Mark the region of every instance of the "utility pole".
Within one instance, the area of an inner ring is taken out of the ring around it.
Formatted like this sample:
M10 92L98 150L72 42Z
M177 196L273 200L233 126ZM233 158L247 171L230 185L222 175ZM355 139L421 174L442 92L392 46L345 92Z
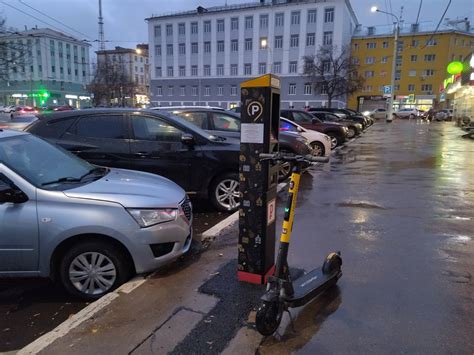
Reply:
M101 50L105 50L104 28L104 26L102 14L102 0L99 0L99 15L98 19L99 29L99 49Z

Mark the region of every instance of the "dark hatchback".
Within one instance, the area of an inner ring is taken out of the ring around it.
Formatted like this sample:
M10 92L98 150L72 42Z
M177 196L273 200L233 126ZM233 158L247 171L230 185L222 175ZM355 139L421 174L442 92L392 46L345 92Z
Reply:
M219 211L233 211L237 209L239 196L238 188L239 184L238 171L240 145L238 140L220 138L205 131L172 114L148 110L130 109L90 109L84 110L57 112L37 116L40 118L25 130L57 144L96 165L144 171L162 175L177 183L192 196L208 198Z
M334 114L346 120L348 120L362 124L364 129L366 129L371 123L368 118L359 113L358 112L347 109L333 108L326 108L320 107L322 108L309 108L307 111L311 113L320 112L329 112Z
M363 132L363 125L354 121L346 120L332 113L328 112L311 112L312 115L324 122L334 122L342 124L348 127L348 138L350 139L355 137L359 135Z
M302 110L291 109L289 110L281 110L280 114L281 116L297 123L305 128L313 130L318 131L327 135L331 138L331 149L341 145L347 140L348 128L344 125L337 123L332 122L330 123L322 121L315 117L311 114Z

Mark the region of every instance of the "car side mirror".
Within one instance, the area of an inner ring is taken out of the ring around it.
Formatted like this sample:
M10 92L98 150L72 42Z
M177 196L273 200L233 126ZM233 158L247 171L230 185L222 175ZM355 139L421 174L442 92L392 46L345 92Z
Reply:
M194 146L196 142L195 141L194 136L188 133L183 133L181 138L181 142L186 145L190 146Z
M14 185L11 185L1 180L0 181L0 204L5 203L23 203L27 201L28 201L28 197L19 189Z

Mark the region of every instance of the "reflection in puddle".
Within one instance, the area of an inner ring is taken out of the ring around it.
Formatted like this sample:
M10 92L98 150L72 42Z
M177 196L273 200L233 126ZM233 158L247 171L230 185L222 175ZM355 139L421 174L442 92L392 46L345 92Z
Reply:
M388 209L378 204L370 202L364 201L352 201L354 200L349 201L340 203L337 203L336 206L343 207L352 207L361 208L378 209L383 209L383 210Z

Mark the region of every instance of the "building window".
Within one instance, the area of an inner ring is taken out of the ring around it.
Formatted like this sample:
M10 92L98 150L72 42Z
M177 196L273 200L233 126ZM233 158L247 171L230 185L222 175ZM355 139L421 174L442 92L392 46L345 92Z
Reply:
M288 94L291 95L296 95L296 84L292 83L289 84L289 89Z
M417 55L411 55L410 59L412 63L413 62L416 62L417 60Z
M181 35L185 35L185 23L179 23L178 26L178 34Z
M360 46L359 47L359 43L354 43L353 45L353 49L356 50L358 50Z
M231 30L238 30L239 26L239 21L238 17L234 17L232 18L231 19Z
M307 23L316 23L317 15L317 10L308 10L307 17Z
M231 87L230 94L232 96L236 96L237 94L237 87L236 85L232 85Z
M219 19L221 20L217 20L217 32L224 32L225 26L225 20L223 19Z
M332 45L333 41L333 32L331 31L327 32L324 32L323 39L323 45Z
M432 69L425 69L423 72L423 76L434 76L434 72L436 72Z
M224 88L221 84L219 87L218 85L217 92L217 96L223 96Z
M161 45L156 45L155 48L155 55L157 56L161 56Z
M334 8L327 8L325 9L325 13L324 22L326 23L330 23L334 22Z
M167 47L167 55L172 56L173 54L173 44L168 44Z
M159 86L155 89L157 89L156 91L156 95L158 96L162 96L163 94L162 90L162 86Z
M403 51L404 47L404 42L402 41L398 41L397 46L397 52L399 52Z
M374 71L365 71L365 77L368 78L373 77L374 75Z
M191 65L191 76L197 76L198 74L198 69L197 65L193 65L192 67Z
M366 57L365 59L365 63L368 64L374 64L375 62L375 57Z
M168 36L172 36L173 34L173 25L171 24L167 24L166 27L166 35Z
M311 95L312 93L312 84L310 83L305 83L304 88L304 95Z
M211 51L211 42L207 41L208 42L204 42L204 53L210 53Z
M224 52L224 41L218 41L217 44L217 52Z
M409 77L416 77L416 70L410 70L408 74Z
M329 73L331 69L331 62L328 60L326 60L322 62L323 72L325 73Z
M260 27L261 29L265 29L268 28L268 15L260 15Z
M251 51L252 49L252 40L251 38L247 38L246 40L245 38L245 50L247 51Z
M327 95L328 89L326 84L322 84L320 88L320 94L323 95Z
M399 67L402 65L403 57L401 56L397 56L396 59L396 66Z
M401 79L401 70L396 70L395 73L395 80L398 81Z
M231 51L233 52L237 52L238 50L238 40L232 40L231 43Z
M408 91L410 92L414 92L415 90L415 85L413 84L409 84L408 87Z
M161 25L155 25L154 28L154 36L156 37L160 37L161 35Z
M198 44L197 42L193 42L192 44L191 42L191 53L193 54L197 54L198 52Z
M185 96L186 92L186 87L184 86L180 86L180 96Z
M196 22L192 22L191 25L191 34L198 34L198 23Z
M238 74L238 65L236 64L232 64L230 68L231 74L233 76L237 76Z
M295 11L291 12L291 25L299 25L300 23L300 11Z
M368 49L375 49L376 47L376 43L374 42L370 42L366 43L367 50Z
M290 40L290 46L291 48L295 48L299 46L299 35L291 35Z
M306 42L306 46L314 46L315 44L315 33L307 33Z
M210 86L205 86L204 89L204 96L210 96L210 91L211 93Z
M181 55L185 55L186 53L186 48L185 43L180 43L179 46L179 54Z
M357 57L352 57L352 64L357 65L359 64L359 58Z
M387 63L388 61L388 56L383 56L381 60L381 63Z
M275 41L274 46L275 49L281 49L283 46L283 36L275 36L275 40L273 41Z
M437 44L437 40L433 38L434 39L427 40L426 42L426 46L436 46Z
M180 66L179 69L179 76L182 77L186 76L186 71L185 66Z
M424 60L429 62L434 61L435 61L436 57L436 55L434 54L427 54L424 56Z
M293 61L289 62L289 73L297 73L297 63L296 61Z
M210 65L204 65L204 74L202 75L206 76L210 76L211 74L211 72Z
M266 73L266 63L259 63L259 74L263 75L264 74Z
M252 65L249 63L248 63L244 65L244 75L251 75L252 73Z
M218 66L217 64L216 71L216 75L219 76L223 76L224 74L224 66L223 64L219 64Z
M397 83L394 87L394 91L396 92L400 90L400 85L398 84Z
M162 75L162 68L157 66L155 69L156 77L161 77Z
M284 13L277 13L275 16L275 27L282 27L284 24Z
M411 41L411 47L413 48L417 48L419 44L419 40L415 40L415 39Z
M192 89L192 96L198 96L198 86L193 86Z
M426 92L432 92L432 84L422 84L421 87L421 91Z
M173 77L173 66L168 66L167 69L167 76L169 77Z
M281 72L281 62L274 62L273 67L273 72L276 74L280 74Z
M259 48L262 49L267 49L268 45L267 37L260 37L259 44Z
M253 27L253 16L246 16L245 19L245 29L252 29Z
M52 73L55 73L55 66L53 65L52 64L51 69ZM14 68L15 70L16 73L16 67Z
M385 48L383 49L389 48L389 42L387 41L383 41L382 44L382 48Z

